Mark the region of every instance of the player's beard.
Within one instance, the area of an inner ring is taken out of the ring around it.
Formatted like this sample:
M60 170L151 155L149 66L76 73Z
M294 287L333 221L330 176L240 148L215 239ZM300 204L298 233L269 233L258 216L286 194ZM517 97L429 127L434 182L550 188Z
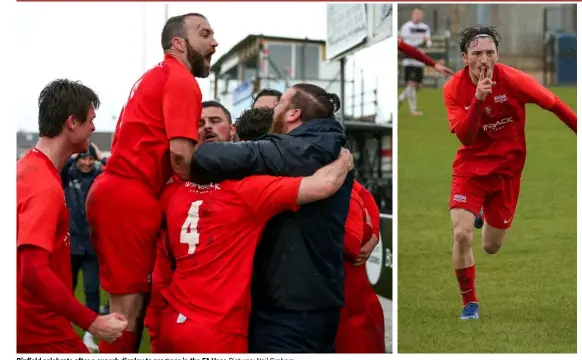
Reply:
M273 117L273 121L271 127L269 131L270 133L279 134L284 134L286 133L286 129L285 122L283 118L285 114L285 112L280 112L282 113L276 114Z
M190 64L191 68L191 72L194 77L202 78L206 78L209 74L209 69L206 68L205 61L205 57L194 49L186 38L187 50L187 59Z

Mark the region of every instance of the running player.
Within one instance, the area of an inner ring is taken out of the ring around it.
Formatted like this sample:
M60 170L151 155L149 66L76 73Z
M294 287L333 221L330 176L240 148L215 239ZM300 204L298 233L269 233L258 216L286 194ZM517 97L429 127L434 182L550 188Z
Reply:
M121 339L113 344L102 343L99 350L103 353L127 353L138 352L146 295L149 291L149 283L155 260L155 250L162 220L162 211L157 201L163 188L174 171L180 178L188 179L189 163L198 139L198 127L201 114L202 95L195 77L208 77L211 58L217 46L212 28L204 16L195 12L170 18L165 24L161 37L161 44L165 54L164 60L146 73L136 82L120 115L114 135L111 154L101 176L97 178L89 193L87 201L87 214L92 233L91 237L99 260L100 279L103 289L109 293L111 311L123 313L128 319L129 324Z
M116 314L100 316L78 302L73 295L70 251L69 216L59 172L73 153L83 153L88 151L89 137L94 130L95 111L100 103L98 96L89 88L79 83L66 80L57 80L48 84L42 91L39 98L39 143L17 162L17 353L89 353L87 348L72 328L71 322L108 343L120 337L128 323L123 316Z
M183 182L174 188L165 209L167 221L167 243L158 247L168 249L158 252L159 257L156 262L156 278L160 268L168 278L161 280L161 294L168 303L156 324L152 324L156 335L155 350L161 353L245 353L248 349L247 339L251 300L250 295L250 285L255 248L263 229L270 218L284 210L293 210L299 205L324 199L330 196L341 187L348 171L352 165L351 155L345 150L337 161L317 171L314 175L303 178L287 178L267 176L253 176L237 181L230 180L205 185ZM171 262L175 262L175 271L171 272Z
M550 91L536 82L534 78L514 68L498 63L498 46L501 38L493 27L476 26L460 31L458 39L465 67L451 78L444 87L444 98L451 132L455 133L461 144L453 164L453 175L450 199L451 218L454 234L454 242L452 258L464 305L460 319L479 319L479 303L475 290L475 263L472 248L474 218L483 207L484 225L482 235L482 247L488 254L495 254L499 249L514 218L520 187L520 179L526 157L525 134L526 104L533 103L553 113L573 131L577 132L577 116L570 108Z
M404 79L407 83L404 91L399 96L400 103L407 99L408 101L410 112L413 116L418 116L423 114L417 108L417 92L421 87L424 76L424 63L411 58L406 58L401 62L403 63ZM430 27L423 22L424 16L424 11L419 8L414 8L411 15L411 20L405 23L401 28L400 35L403 40L410 45L416 47L424 46L428 47L432 47Z

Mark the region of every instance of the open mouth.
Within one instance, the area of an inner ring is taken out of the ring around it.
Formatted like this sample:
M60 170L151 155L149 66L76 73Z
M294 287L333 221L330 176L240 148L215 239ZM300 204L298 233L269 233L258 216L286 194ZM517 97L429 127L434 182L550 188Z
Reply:
M209 65L211 62L211 60L213 53L211 53L205 56L205 60Z
M218 137L213 133L206 133L203 138L203 142L206 143L214 142L218 141Z

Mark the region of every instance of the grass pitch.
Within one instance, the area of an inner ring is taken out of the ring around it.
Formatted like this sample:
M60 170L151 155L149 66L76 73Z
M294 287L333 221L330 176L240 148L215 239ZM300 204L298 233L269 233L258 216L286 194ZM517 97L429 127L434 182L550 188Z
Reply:
M533 105L527 107L526 134L528 152L515 219L502 248L497 255L488 255L480 249L480 230L475 231L474 246L476 261L476 290L481 303L481 319L477 321L460 321L461 300L451 261L452 233L448 207L453 160L459 143L455 135L449 133L441 89L422 89L418 96L419 108L426 113L421 117L410 117L406 103L401 106L398 121L398 309L398 352L407 353L575 353L577 336L576 275L576 136L554 115ZM554 92L572 108L576 110L576 88L553 88Z

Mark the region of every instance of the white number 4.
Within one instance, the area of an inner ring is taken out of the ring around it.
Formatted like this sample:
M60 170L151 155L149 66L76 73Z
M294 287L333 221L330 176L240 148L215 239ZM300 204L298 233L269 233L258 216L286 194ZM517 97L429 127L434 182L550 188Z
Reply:
M197 229L199 218L199 209L203 201L203 200L193 201L188 212L187 218L182 226L180 236L180 243L187 244L188 246L188 254L193 254L199 241L199 234Z

